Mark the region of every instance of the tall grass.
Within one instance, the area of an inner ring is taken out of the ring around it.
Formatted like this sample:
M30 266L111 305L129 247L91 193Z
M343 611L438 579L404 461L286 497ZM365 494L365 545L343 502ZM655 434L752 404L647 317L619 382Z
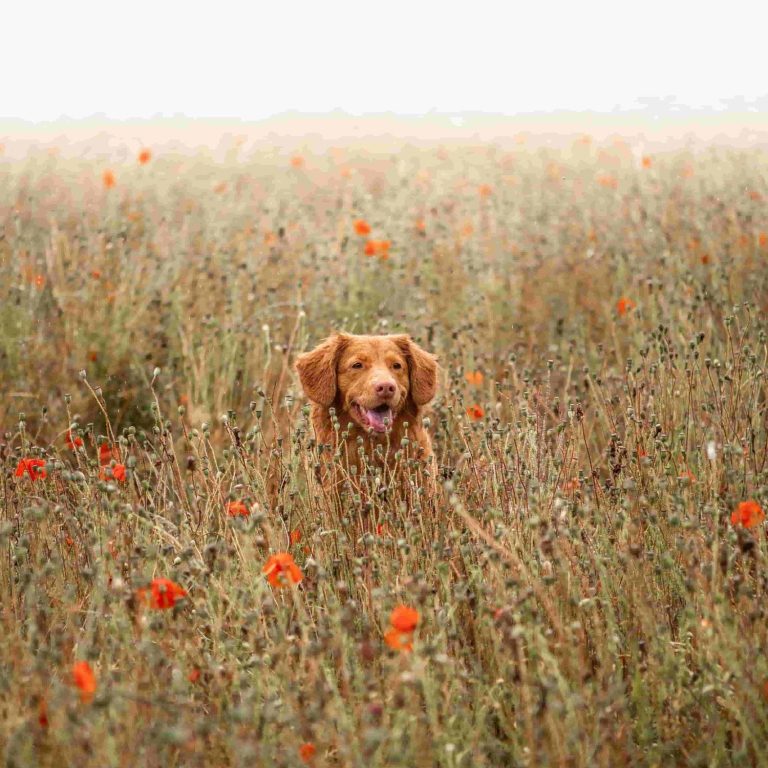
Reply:
M765 310L768 305L768 157L760 152L714 150L639 158L627 146L578 140L565 151L482 148L408 149L392 157L345 151L292 163L270 151L223 164L168 155L114 168L116 186L103 186L104 163L40 155L0 166L0 453L3 471L0 498L0 742L7 765L190 766L200 765L467 766L764 765L768 730L765 527L733 524L730 516L742 500L768 504ZM390 489L377 477L356 477L334 498L315 479L320 456L292 364L296 355L335 328L356 332L407 331L441 358L443 382L431 416L441 490L432 498L415 479ZM412 652L393 651L383 640L397 603L419 611ZM272 588L262 570L271 553L290 551L304 576L297 587ZM140 590L159 577L172 579L189 594L169 610L155 610ZM391 247L387 258L367 256L352 223L362 217ZM73 685L72 664L85 660L97 678L93 697ZM21 459L43 459L46 478L15 475ZM247 515L229 515L230 501L243 501Z

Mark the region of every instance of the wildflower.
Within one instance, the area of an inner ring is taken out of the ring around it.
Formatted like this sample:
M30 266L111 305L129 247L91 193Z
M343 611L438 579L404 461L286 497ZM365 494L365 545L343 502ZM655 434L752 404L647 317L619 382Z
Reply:
M194 684L199 680L201 673L200 667L193 667L189 673L187 677L188 681Z
M152 158L152 154L150 150L145 148L140 151L138 156L138 160L139 164L144 165L148 164Z
M484 416L484 409L479 405L475 404L470 406L466 408L466 413L469 418L474 421L480 421Z
M80 695L82 703L87 703L91 701L97 689L97 683L95 675L91 667L87 661L78 661L73 666L72 673L73 683L80 691Z
M30 478L34 481L47 478L47 473L44 467L46 462L42 459L24 458L19 461L15 473L15 477L22 477L25 473L29 474Z
M300 529L294 529L289 533L290 544L293 545L297 543L301 540L302 536Z
M739 503L737 507L731 514L731 523L735 526L740 525L746 528L754 528L765 520L765 514L759 503L753 500L748 500Z
M652 164L652 159L651 157L646 155L642 157L642 161L641 161L643 169L647 169L651 167L653 163Z
M632 299L625 297L621 297L617 302L616 307L617 313L621 316L625 315L629 311L636 307L636 303Z
M493 193L493 188L488 184L481 184L478 188L478 193L480 197L489 198Z
M298 169L303 167L305 163L304 158L300 155L294 155L291 159L291 166Z
M249 515L249 510L243 502L238 500L239 501L231 501L228 505L227 510L227 514L231 517L235 517L239 516L246 517Z
M386 644L394 650L405 652L411 652L413 646L411 633L404 633L394 628L391 628L385 633L384 638Z
M166 578L154 578L150 584L149 589L143 588L138 590L138 597L141 602L145 602L149 600L150 607L161 610L171 608L173 608L178 600L187 596L188 593L180 586L171 580Z
M104 170L102 177L103 184L106 189L110 189L116 186L116 178L114 172L110 170Z
M370 226L364 219L359 219L354 222L354 228L357 235L364 236L370 234L371 230Z
M316 748L313 742L306 742L300 746L299 751L299 756L301 760L305 763L309 763L313 758L316 753Z
M412 637L417 625L419 621L419 615L418 611L410 607L402 605L397 605L390 614L390 622L391 628L384 634L384 640L389 647L395 650L407 652L412 650Z
M66 441L67 445L71 450L75 450L79 447L84 445L83 439L77 435L73 435L71 428L67 433Z
M759 246L764 249L768 247L768 233L764 231L760 231L758 238Z
M102 443L99 448L99 462L102 467L110 463L113 458L119 461L120 456L116 447L112 447L107 443Z
M266 575L271 586L276 587L290 586L291 583L296 584L300 583L303 578L302 572L296 564L293 558L289 553L283 552L271 555L261 571Z
M366 256L373 256L375 255L384 260L388 258L391 241L387 240L383 240L379 241L375 240L368 240L365 245L364 252Z
M465 373L465 378L468 383L475 386L481 386L484 380L484 376L482 372L478 371L469 371Z
M126 482L126 469L125 465L121 463L118 463L112 466L112 474L115 479L120 482Z
M402 632L413 632L419 621L419 614L417 610L403 605L398 605L392 612L390 616L390 623L392 627Z

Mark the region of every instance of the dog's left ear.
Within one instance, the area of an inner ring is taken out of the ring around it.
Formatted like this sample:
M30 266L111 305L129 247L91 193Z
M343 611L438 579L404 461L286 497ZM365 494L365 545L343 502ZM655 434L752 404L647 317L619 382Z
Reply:
M407 335L398 337L396 342L408 359L410 383L410 394L417 406L423 406L430 402L435 396L437 388L437 378L438 366L436 357L422 348Z

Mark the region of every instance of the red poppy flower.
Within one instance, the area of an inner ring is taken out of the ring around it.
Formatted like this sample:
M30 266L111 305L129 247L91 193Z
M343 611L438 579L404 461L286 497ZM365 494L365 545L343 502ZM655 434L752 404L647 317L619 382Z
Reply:
M238 500L239 501L231 501L227 508L227 514L232 517L242 516L243 517L247 517L249 514L249 510L243 502Z
M44 467L46 463L44 459L24 458L18 464L15 473L15 477L22 477L25 473L29 474L30 478L34 481L47 478L47 473Z
M391 628L385 633L384 638L386 644L395 651L408 652L412 651L413 646L412 641L412 633L405 633L393 628Z
M113 458L117 461L121 460L117 447L111 447L106 443L102 443L99 448L99 462L102 467L110 463Z
M419 620L419 615L418 611L410 607L402 605L398 605L391 613L390 618L390 623L392 627L401 632L413 632L418 624Z
M293 558L289 553L282 552L271 555L261 571L266 575L269 582L273 587L282 587L300 583L303 578L302 572L296 564Z
M191 671L189 672L188 677L188 681L192 683L196 683L199 679L201 674L201 670L197 667L193 667Z
M632 299L625 297L621 297L617 302L616 307L617 313L621 316L625 315L629 311L635 308L636 304Z
M651 157L649 156L643 156L642 159L642 167L646 169L650 168L652 166L653 162Z
M38 723L41 728L47 728L49 725L47 702L44 698L41 698L38 705Z
M97 689L97 683L95 675L91 667L87 661L79 661L74 664L72 670L72 675L73 683L80 691L81 700L85 703L90 702Z
M474 421L481 420L484 416L484 411L481 406L475 404L467 407L466 412L467 416Z
M364 236L370 234L371 230L370 226L364 219L359 219L354 222L354 228L357 235Z
M306 742L300 746L299 751L299 756L301 760L305 763L309 763L313 758L316 753L316 748L313 742Z
M72 434L72 430L68 430L66 440L68 447L73 450L84 445L83 439L78 436Z
M116 186L116 178L114 172L110 170L105 170L102 176L103 184L106 189L110 189Z
M165 578L154 578L150 584L149 589L143 588L138 590L138 596L141 602L149 601L150 607L161 610L171 608L173 608L177 601L188 594L183 588L169 579Z
M297 543L301 540L302 536L300 529L294 529L289 533L290 544L293 545Z
M488 184L483 184L478 187L478 194L482 197L489 197L492 195L493 191L492 187Z
M747 500L739 503L736 509L732 512L731 519L731 523L735 526L740 525L746 528L752 528L762 523L765 519L765 514L759 503L753 500Z
M759 246L764 249L768 247L768 233L761 231L758 237Z
M305 162L304 158L300 155L296 155L291 158L291 165L295 168L301 168L304 166Z
M375 240L368 240L365 245L364 250L365 255L372 256L377 256L383 260L387 259L389 256L389 250L391 246L391 241L387 240L383 240L379 241Z
M148 149L142 149L139 153L138 157L138 161L140 165L145 165L151 161L152 155L151 151Z

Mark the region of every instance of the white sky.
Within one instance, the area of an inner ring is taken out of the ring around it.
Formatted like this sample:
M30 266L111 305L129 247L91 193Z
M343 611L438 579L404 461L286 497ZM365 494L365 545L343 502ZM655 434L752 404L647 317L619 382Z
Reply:
M340 107L350 112L393 111L402 113L447 112L478 110L509 113L563 108L605 110L633 106L637 97L673 95L687 106L717 105L719 98L764 96L768 91L767 2L716 2L680 0L633 2L591 0L508 2L430 0L271 2L136 0L129 2L72 0L10 0L2 14L0 115L38 121L103 113L117 119L181 113L190 116L260 118L289 109L316 112Z

